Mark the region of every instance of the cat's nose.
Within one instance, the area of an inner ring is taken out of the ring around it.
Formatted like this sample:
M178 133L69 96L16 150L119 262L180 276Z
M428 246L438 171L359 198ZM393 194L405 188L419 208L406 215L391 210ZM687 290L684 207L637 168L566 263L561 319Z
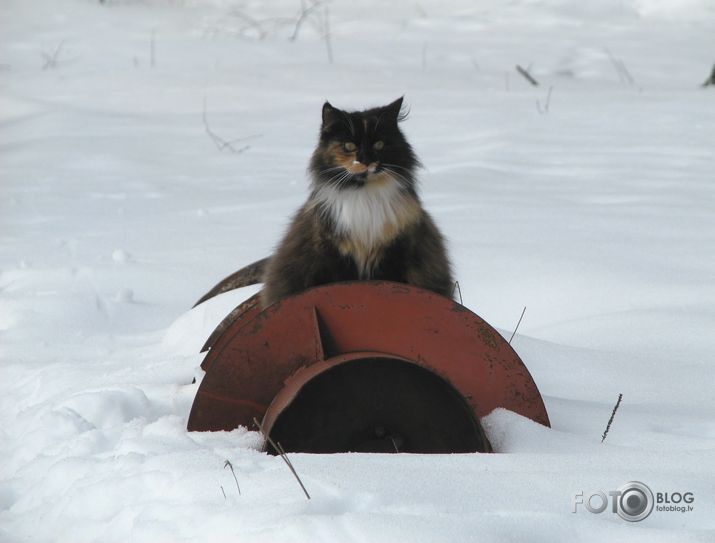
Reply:
M368 166L365 164L357 160L354 160L352 164L352 169L354 173L363 173L368 170Z

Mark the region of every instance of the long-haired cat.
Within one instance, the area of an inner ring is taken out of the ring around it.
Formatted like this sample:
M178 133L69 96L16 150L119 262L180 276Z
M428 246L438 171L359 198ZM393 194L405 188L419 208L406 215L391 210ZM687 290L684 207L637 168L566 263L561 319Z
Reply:
M311 158L309 169L312 181L310 197L297 213L276 251L267 264L263 277L262 303L265 307L282 298L314 286L332 282L362 279L386 280L407 283L450 297L454 284L442 236L417 196L415 172L420 163L397 124L405 118L401 115L402 97L387 106L360 111L349 112L338 109L326 101L322 110L322 123L318 145Z

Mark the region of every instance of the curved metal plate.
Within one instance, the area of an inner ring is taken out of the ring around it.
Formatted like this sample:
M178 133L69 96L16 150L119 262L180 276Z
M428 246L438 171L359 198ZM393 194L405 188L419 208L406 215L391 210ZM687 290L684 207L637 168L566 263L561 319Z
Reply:
M192 307L196 307L211 298L228 291L260 283L262 279L262 275L270 257L267 257L250 264L228 276L223 279L197 301Z
M548 426L549 420L540 394L529 372L511 346L489 324L460 304L431 292L404 284L360 281L319 286L274 304L248 321L242 319L230 325L216 342L203 363L209 369L198 390L188 422L188 430L230 430L239 426L251 427L253 417L263 419L268 406L290 377L302 368L341 354L369 351L412 361L443 378L463 396L478 420L498 407L506 408Z
M222 337L224 332L236 321L247 322L261 312L260 297L260 291L244 301L231 311L218 325L211 334L202 347L200 352L206 352ZM200 366L207 371L211 361L211 357L206 357Z

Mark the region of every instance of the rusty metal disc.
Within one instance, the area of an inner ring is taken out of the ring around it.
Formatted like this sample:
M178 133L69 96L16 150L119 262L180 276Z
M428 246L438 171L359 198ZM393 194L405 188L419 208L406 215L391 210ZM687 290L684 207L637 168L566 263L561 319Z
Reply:
M359 360L376 359L400 360L420 367L452 387L464 401L476 422L497 407L504 407L545 425L550 424L542 399L529 372L509 344L486 322L463 306L439 295L404 284L384 282L352 282L324 285L283 300L249 318L233 321L214 344L202 365L208 370L197 393L188 422L188 430L230 430L240 426L252 427L252 418L262 419L276 396L292 399L312 380L304 369L318 364L344 365L352 356ZM313 377L324 374L315 366ZM275 416L264 423L274 424Z

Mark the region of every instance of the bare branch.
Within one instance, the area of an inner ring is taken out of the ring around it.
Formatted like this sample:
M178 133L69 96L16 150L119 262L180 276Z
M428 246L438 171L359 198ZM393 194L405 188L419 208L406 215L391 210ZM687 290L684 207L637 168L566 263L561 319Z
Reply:
M553 89L553 86L550 86L548 92L546 100L544 106L542 107L540 102L538 99L536 103L538 112L541 114L547 114L549 113L550 101Z
M298 482L307 498L307 499L311 499L311 498L297 473L280 443L276 444L270 436L264 432L262 427L256 418L254 416L253 421L256 426L264 437L271 445L275 451L279 454L291 471Z
M618 409L622 399L622 393L619 393L618 399L613 410L610 418L607 424L606 430L604 432L602 436L602 443L604 442L607 436L615 416L616 412Z
M220 18L221 28L215 27L206 30L211 33L225 32L242 37L254 37L260 40L264 40L273 33L287 27L292 27L292 32L288 39L293 42L297 40L304 24L310 21L325 42L329 62L333 63L332 39L329 18L329 9L324 0L301 0L300 10L295 16L287 17L271 17L259 19L252 16L241 9L236 8L229 11ZM242 23L236 28L235 18Z
M604 48L605 52L606 52L618 75L621 82L630 86L635 86L636 84L635 80L631 75L624 62L614 56L608 48Z
M57 46L53 53L49 54L44 51L41 53L45 61L42 68L43 71L52 68L56 68L59 61L59 56L66 40L62 40Z
M715 64L712 69L712 71L709 77L702 85L702 87L706 87L711 85L715 86Z
M528 82L534 86L538 86L539 85L538 81L533 78L527 69L525 69L519 65L516 65L516 71L525 78Z
M508 342L510 345L521 323L524 316L526 310L526 306L524 306L523 310L515 328Z
M202 117L205 130L219 151L222 151L227 149L234 154L240 154L251 148L249 144L239 148L235 148L233 144L250 138L257 137L257 135L238 138L231 140L226 140L216 134L210 127L207 116L206 98L204 96Z
M455 293L459 293L459 301L463 306L463 302L461 289L460 285L458 281L457 282L456 280L453 288L452 297L454 298Z
M239 495L241 495L241 492L238 481L233 468L232 463L228 460L226 460L224 465L224 469L227 467L231 468L230 469L236 484ZM223 488L222 486L222 490L223 492ZM224 495L225 497L225 492Z
M238 9L233 10L228 13L243 20L247 24L247 28L253 28L258 34L258 40L264 40L267 35L267 30L266 32L262 25L262 22L248 15L242 11ZM241 30L242 34L245 28Z
M323 23L323 33L325 41L327 54L328 58L330 64L333 64L333 52L332 47L330 27L329 20L329 8L326 4L324 7Z
M306 7L304 1L301 2L302 9L296 20L294 29L293 33L289 39L294 42L297 38L302 25L308 17L322 5L322 1L313 1L310 6Z

